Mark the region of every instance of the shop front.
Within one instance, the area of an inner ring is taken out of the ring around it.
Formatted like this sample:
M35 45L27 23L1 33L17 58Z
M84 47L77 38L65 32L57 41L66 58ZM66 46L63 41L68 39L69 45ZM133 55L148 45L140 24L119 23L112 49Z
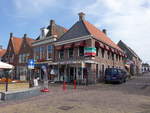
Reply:
M58 81L62 81L60 82L66 81L68 83L73 83L74 80L76 80L78 85L79 84L87 83L87 79L89 83L94 81L92 80L95 79L96 79L96 72L95 74L92 72L95 72L92 66L93 64L95 67L96 63L93 61L65 61L67 62L63 61L65 62L58 62Z

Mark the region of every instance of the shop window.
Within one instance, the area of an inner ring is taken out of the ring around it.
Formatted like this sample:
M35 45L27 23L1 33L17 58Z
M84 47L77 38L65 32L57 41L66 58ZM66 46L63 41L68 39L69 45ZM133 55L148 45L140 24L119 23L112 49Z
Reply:
M68 51L69 58L72 58L73 56L73 48L69 48Z
M96 47L96 56L99 56L99 49L100 48Z
M105 67L106 66L102 65L102 75L106 74L105 73Z
M64 58L64 50L60 50L59 53L59 58L62 59Z
M79 56L84 56L84 48L85 47L81 46L79 48Z

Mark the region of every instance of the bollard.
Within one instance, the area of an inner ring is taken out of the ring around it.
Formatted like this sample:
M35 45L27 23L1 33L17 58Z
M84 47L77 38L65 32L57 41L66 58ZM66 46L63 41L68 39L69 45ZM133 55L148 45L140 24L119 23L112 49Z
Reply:
M66 91L66 82L64 80L63 85L63 91Z
M76 89L76 80L74 80L74 89Z

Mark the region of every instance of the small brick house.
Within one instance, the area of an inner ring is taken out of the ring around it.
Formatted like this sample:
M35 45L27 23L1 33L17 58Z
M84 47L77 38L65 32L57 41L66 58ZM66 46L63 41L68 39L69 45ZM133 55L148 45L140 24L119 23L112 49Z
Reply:
M53 68L55 68L54 59L55 55L54 42L58 40L67 30L66 28L65 30L65 28L61 26L56 24L54 20L50 20L50 25L49 23L48 27L41 28L41 32L39 37L37 38L35 42L32 43L33 50L35 63L35 70L38 75L41 78L39 79L43 79L43 75L42 66L45 66L47 68L48 74L48 78L51 80L53 78L51 74L50 76L50 72L53 66Z
M2 57L3 57L6 51L5 48L4 50L0 44L0 61L3 61ZM3 72L0 68L0 78L4 76Z
M124 69L124 58L125 56L123 51L106 35L106 30L101 31L93 25L89 23L89 22L85 20L85 14L81 12L80 14L79 12L79 21L78 21L65 33L55 42L55 61L54 61L57 68L57 79L58 81L62 81L64 80L68 82L71 82L76 79L78 83L79 82L84 82L85 78L87 79L89 83L95 83L99 81L103 80L105 69L111 67L120 68Z
M142 61L140 57L127 45L121 40L118 42L118 46L125 52L126 56L127 56L125 60L125 64L126 68L130 68L128 69L131 74L133 75L142 73Z
M3 57L6 51L5 48L4 50L0 44L0 61L2 61L2 57Z
M22 39L17 37L13 36L13 33L10 33L10 37L6 52L5 53L3 57L3 61L13 65L15 67L13 77L15 79L19 79L19 76L17 74L17 66L19 62L18 61L19 58L18 53L19 53L22 42Z
M22 39L22 42L19 53L18 52L19 59L18 57L19 62L18 60L17 71L17 75L19 76L20 80L29 80L29 77L28 74L29 76L28 71L28 65L27 67L28 61L29 59L33 59L33 54L32 43L36 40L34 40L31 38L27 37L27 33L26 35L25 33Z

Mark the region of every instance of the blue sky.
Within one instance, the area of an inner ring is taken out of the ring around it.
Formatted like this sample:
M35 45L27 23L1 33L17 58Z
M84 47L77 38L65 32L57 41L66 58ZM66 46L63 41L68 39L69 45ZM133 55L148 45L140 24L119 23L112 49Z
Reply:
M48 25L50 20L51 19L55 19L56 23L65 27L70 28L78 19L78 13L82 11L86 14L86 20L98 27L100 29L106 28L109 36L116 44L120 40L124 41L127 44L141 57L144 62L150 62L150 52L149 54L150 49L149 44L150 46L150 32L149 34L150 26L150 0L62 0L58 1L54 0L1 0L0 3L0 45L3 45L5 49L8 43L9 37L9 32L13 32L14 36L18 37L22 37L24 33L27 33L29 37L36 38L40 32L40 28Z

